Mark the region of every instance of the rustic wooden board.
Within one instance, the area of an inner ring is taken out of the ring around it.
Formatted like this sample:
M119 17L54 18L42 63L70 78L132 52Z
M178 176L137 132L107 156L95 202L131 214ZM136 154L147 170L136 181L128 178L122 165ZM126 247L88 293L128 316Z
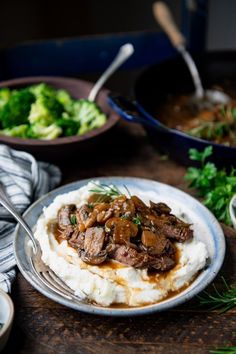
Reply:
M222 315L200 308L197 298L184 305L167 312L152 315L133 318L109 318L83 314L64 307L49 300L32 288L19 273L12 292L16 313L13 330L8 345L3 353L32 353L36 354L73 353L102 353L106 354L119 353L148 353L199 354L209 353L209 350L221 345L235 345L236 319L236 308ZM156 151L150 144L143 130L138 126L122 123L110 136L109 140L104 142L104 146L90 154L84 154L84 156L77 156L76 151L70 162L60 162L63 173L63 184L83 178L114 175L121 176L131 176L148 178L167 183L189 192L183 179L185 168L167 159ZM236 284L236 232L230 228L224 227L227 243L227 249L226 258L222 269L215 282L218 287L222 285L221 274L232 283Z

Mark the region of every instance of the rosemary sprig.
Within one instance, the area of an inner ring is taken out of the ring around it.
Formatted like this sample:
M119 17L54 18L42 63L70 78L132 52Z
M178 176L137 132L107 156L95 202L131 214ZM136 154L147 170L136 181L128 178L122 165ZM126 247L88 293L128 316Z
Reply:
M210 353L213 354L225 354L223 353L232 354L236 354L236 347L234 346L231 346L227 347L220 347L214 350L210 350Z
M225 289L224 291L220 292L219 291L213 283L214 292L213 294L205 293L205 296L201 297L199 296L201 306L202 305L210 306L211 311L212 310L219 310L220 314L224 313L228 311L236 306L236 287L229 285L228 284L224 278L222 276L222 279Z
M127 192L128 196L131 197L131 194L129 190L126 185L123 185L123 186Z
M93 183L95 187L89 190L89 191L93 193L98 194L109 196L109 197L114 198L122 194L116 186L112 185L102 184L98 184L94 182Z

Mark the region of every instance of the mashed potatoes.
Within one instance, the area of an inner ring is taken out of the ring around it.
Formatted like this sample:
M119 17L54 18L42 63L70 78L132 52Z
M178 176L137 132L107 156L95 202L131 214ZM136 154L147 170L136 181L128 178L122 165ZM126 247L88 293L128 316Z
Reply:
M55 198L52 204L45 208L43 214L38 221L36 226L35 235L40 244L42 251L42 259L75 293L80 298L95 302L100 305L104 306L108 306L112 304L122 304L130 306L141 306L157 302L166 298L170 293L178 290L189 284L197 273L205 266L208 253L205 244L199 241L194 237L192 240L181 243L175 243L179 254L179 261L177 265L167 273L157 273L154 275L149 275L146 269L136 269L117 262L113 260L98 266L90 265L83 262L79 257L75 249L69 246L66 240L58 244L54 236L47 231L47 226L49 222L57 217L58 210L65 204L74 204L78 207L84 204L87 200L91 193L89 191L94 186L90 182L88 185L74 191L59 196ZM135 194L145 201L141 192L135 191ZM157 199L154 193L152 199Z

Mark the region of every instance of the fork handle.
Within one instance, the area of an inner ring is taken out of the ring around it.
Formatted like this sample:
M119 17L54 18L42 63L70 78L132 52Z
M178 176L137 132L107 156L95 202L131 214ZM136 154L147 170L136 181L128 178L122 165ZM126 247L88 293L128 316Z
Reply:
M33 244L34 251L38 250L37 249L37 244L32 231L28 224L26 222L22 217L17 211L9 199L2 184L0 182L0 202L5 209L8 210L11 215L18 221L25 230Z

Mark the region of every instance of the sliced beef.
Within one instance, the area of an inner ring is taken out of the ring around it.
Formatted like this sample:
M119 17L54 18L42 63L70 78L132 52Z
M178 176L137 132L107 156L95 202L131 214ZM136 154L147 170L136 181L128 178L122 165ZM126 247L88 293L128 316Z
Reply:
M105 239L105 233L103 228L101 227L92 227L87 229L85 233L84 246L84 252L81 252L81 257L84 262L95 265L102 263L105 260L107 256L107 252L103 249L102 251Z
M184 242L193 237L193 230L190 229L189 226L177 226L173 225L163 224L161 228L161 233L162 231L164 235L169 238L179 242Z
M108 220L105 225L105 228L108 233L112 235L114 243L119 244L125 244L129 242L131 237L135 237L137 235L138 231L138 227L132 221L124 219L117 217L113 217Z
M70 245L78 251L82 251L84 248L84 243L85 235L82 231L81 233L78 227L74 230L74 231L71 237L68 242Z
M130 247L125 245L120 245L122 246L117 246L113 252L110 255L111 258L123 264L137 268L144 268L148 266L149 257L148 254L147 254L143 252L139 252L133 248Z
M189 239L193 237L193 230L191 230L190 225L184 222L178 218L171 214L166 216L161 216L154 221L154 226L156 230L157 234L158 233L164 234L167 238L175 240L179 242L184 242Z
M148 230L144 230L142 233L141 239L142 243L145 247L148 253L148 254L159 255L163 254L168 246L169 246L170 241L163 235L158 235Z
M73 204L69 204L69 205L62 206L58 212L58 224L61 229L65 229L68 225L71 225L71 218L70 220L71 215L75 212L76 208L77 207Z
M172 214L164 215L163 214L159 216L152 214L148 214L150 215L146 215L146 217L142 219L142 223L144 227L149 229L155 233L159 235L163 235L167 238L175 240L179 242L184 242L189 239L193 237L193 230L190 229L190 225L184 222Z
M158 215L166 214L166 215L170 214L171 210L171 208L170 208L164 203L155 203L151 201L150 202L150 209L156 213Z
M167 271L173 268L176 264L175 260L174 259L169 257L170 256L162 256L160 257L152 257L149 264L149 268L152 268L158 271Z
M139 252L132 248L124 245L123 245L116 247L116 248L110 256L111 258L124 264L130 266L137 268L142 268L155 269L161 271L165 271L170 269L174 267L175 263L175 261L169 257L167 256L157 257L151 256L144 252Z
M92 255L97 255L102 250L105 238L105 233L102 227L91 227L86 230L85 235L84 247L85 251L86 252Z

